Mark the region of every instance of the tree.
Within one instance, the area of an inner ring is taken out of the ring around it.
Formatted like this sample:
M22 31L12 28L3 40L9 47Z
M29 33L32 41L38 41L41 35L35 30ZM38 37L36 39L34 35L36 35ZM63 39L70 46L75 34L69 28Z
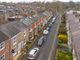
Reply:
M56 55L57 60L73 60L72 57L73 56L69 54L64 52L65 51L57 50Z
M76 4L74 2L70 1L69 3L69 7L72 8L76 7Z
M58 39L65 43L67 43L68 42L67 35L63 34L59 34L58 37Z
M61 26L60 25L59 32L61 34L68 34L65 32L67 32L65 27L63 26L65 25Z
M61 18L63 23L66 23L66 15L64 13Z

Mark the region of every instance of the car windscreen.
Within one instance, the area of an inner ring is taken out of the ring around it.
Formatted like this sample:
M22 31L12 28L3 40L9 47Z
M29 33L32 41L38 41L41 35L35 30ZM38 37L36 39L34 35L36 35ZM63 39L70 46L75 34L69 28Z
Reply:
M33 55L29 54L28 53L28 57L33 57Z

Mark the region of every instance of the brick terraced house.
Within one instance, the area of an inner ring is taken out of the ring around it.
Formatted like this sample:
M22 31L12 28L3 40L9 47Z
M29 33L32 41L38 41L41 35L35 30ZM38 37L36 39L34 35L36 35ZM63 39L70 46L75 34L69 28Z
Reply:
M1 26L0 27L0 60L17 60L17 59L22 53L21 54L21 49L25 46L28 41L35 39L35 37L37 37L38 36L40 31L42 31L42 30L48 22L52 16L53 15L48 12L47 13L45 12L42 14L40 14L29 17L24 18L19 21L16 21L10 22Z

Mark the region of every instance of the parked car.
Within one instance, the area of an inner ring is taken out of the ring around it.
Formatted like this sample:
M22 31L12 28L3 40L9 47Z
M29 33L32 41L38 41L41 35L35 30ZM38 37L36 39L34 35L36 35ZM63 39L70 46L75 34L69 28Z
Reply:
M31 49L29 53L28 54L27 59L30 60L35 60L38 55L39 52L39 48L36 47L36 48Z
M46 30L50 31L51 28L49 27L47 27Z
M44 44L45 40L45 36L43 36L38 40L37 45L37 46L41 46L40 47Z
M53 16L52 23L54 23L57 17L55 16L54 18Z
M50 29L52 27L53 23L51 22L48 26Z
M49 25L50 29L52 25L52 21Z
M48 35L49 32L46 28L43 32L43 35Z

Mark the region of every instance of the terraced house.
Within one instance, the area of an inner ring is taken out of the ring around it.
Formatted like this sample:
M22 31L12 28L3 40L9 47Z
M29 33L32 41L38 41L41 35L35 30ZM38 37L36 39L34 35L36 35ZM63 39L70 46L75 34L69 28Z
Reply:
M26 41L29 40L27 38L28 37L28 33L27 32L29 31L26 29L28 27L21 23L20 22L15 21L2 26L1 26L1 30L5 35L9 37L9 45L8 46L9 46L9 50L8 50L9 51L8 53L9 53L9 59L6 60L12 60L14 58L14 60L16 60L17 56L20 55L20 52L23 47L26 44ZM26 35L27 35L27 36ZM26 39L27 39L27 40ZM6 46L6 45L5 45Z
M48 12L44 12L44 13L36 15L29 17L25 17L27 18L22 19L19 21L14 21L1 26L0 27L0 60L16 60L22 53L21 54L21 50L26 44L26 42L31 41L36 38L43 29L48 22L49 20L52 16L52 14Z
M4 34L4 33L0 31L0 60L6 59L7 60L9 59L9 37Z

